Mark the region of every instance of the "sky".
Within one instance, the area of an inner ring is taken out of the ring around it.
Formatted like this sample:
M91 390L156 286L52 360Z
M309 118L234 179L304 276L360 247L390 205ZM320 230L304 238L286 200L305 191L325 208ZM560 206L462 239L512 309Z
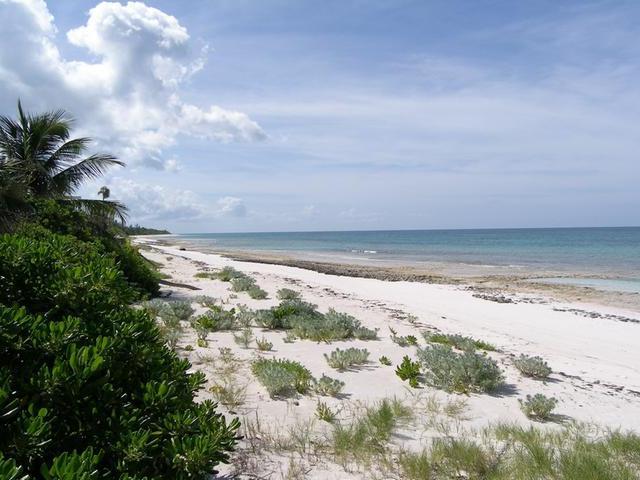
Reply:
M130 222L182 232L219 232L597 226L640 226L640 1L474 0L202 0L117 3L76 0L0 0L0 113L14 116L18 99L31 112L63 108L75 118L75 135L95 138L93 150L113 153L127 164L84 186L80 194L93 199L103 184L130 209Z

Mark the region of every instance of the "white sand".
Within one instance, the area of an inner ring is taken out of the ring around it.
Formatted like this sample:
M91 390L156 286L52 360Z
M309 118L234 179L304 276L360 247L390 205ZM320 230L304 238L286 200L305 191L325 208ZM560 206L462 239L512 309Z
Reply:
M389 325L401 335L414 334L425 344L418 332L429 326L446 332L468 335L493 343L501 353L490 353L504 369L507 387L496 395L469 395L464 427L480 427L492 422L507 421L530 424L520 410L518 400L528 394L541 393L558 398L557 413L569 419L594 423L607 427L640 430L640 323L590 317L553 310L572 308L640 319L639 312L576 303L572 304L555 302L502 304L477 298L462 287L334 276L291 267L233 261L219 256L165 246L153 246L154 250L143 252L146 256L165 265L163 269L175 281L197 286L201 291L171 288L172 298L185 298L203 294L229 300L230 284L219 281L193 278L199 269L194 260L216 269L228 265L252 275L269 294L268 300L253 300L241 292L230 304L244 304L252 308L268 308L278 303L274 296L279 288L288 287L300 291L305 301L317 304L322 312L331 307L354 315L367 327L379 329L380 341L336 342L330 345L301 340L291 343L283 343L284 333L254 330L255 336L269 338L274 344L274 351L259 354L298 360L318 376L324 373L344 381L347 400L323 399L336 408L347 408L340 403L369 402L391 396L424 398L432 394L442 398L460 398L428 388L412 391L394 373L394 367L381 366L376 360L382 355L388 356L395 366L406 353L415 358L415 347L402 348L390 341ZM245 418L255 418L255 411L269 425L284 425L313 416L317 401L314 396L305 396L293 401L272 400L252 376L247 367L243 367L242 376L249 385L247 403L235 412ZM254 345L248 351L237 347L230 333L210 333L208 349L196 347L193 332L186 334L180 345L193 344L194 351L180 351L211 379L213 374L203 357L217 355L219 347L231 346L238 355L247 360L258 354ZM372 363L361 370L340 373L328 367L322 353L349 346L364 347L370 351ZM543 356L554 370L550 380L544 383L522 377L511 364L511 357L520 353ZM343 472L335 477L335 466L318 465L304 478L351 478ZM409 447L420 445L429 434L429 428L417 427L401 440ZM415 325L397 318L398 311L416 315L420 321Z

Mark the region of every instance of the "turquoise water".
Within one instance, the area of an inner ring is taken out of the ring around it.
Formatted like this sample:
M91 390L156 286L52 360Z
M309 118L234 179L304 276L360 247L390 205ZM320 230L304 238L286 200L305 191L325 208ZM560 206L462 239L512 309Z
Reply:
M640 285L640 227L620 227L616 228L565 228L454 230L374 231L259 233L225 234L184 234L179 237L195 244L217 249L317 254L344 260L360 260L373 262L386 261L408 263L432 262L523 269L529 271L548 271L575 274L612 277L631 281Z

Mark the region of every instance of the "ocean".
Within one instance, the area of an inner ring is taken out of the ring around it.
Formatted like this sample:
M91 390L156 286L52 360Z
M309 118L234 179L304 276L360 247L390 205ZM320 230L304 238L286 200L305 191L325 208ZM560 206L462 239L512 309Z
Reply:
M490 273L493 268L516 273L551 272L561 276L548 278L552 283L563 275L581 277L581 284L594 283L606 289L608 280L617 281L615 290L640 291L640 227L616 227L612 228L546 228L524 229L424 230L255 233L202 233L177 235L179 239L202 248L231 251L264 251L309 258L370 264L388 264L419 265L429 264L473 266Z

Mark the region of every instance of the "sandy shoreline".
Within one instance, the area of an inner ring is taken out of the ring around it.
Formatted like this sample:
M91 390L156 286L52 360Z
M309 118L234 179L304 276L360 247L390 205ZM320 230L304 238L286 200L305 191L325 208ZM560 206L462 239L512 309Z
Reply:
M402 348L390 341L389 325L401 335L418 335L420 331L431 330L468 335L493 343L500 351L490 353L504 371L507 386L495 394L465 396L466 408L464 419L456 419L457 429L479 428L498 421L532 424L520 411L518 400L527 394L542 393L559 399L557 411L562 418L614 428L640 430L640 364L636 361L640 347L640 315L636 309L597 305L590 301L561 301L537 294L533 296L515 292L508 294L508 304L480 295L478 290L460 282L456 284L411 282L398 278L393 281L328 273L286 265L228 258L219 255L188 250L165 244L150 244L144 255L162 265L162 272L170 276L169 281L196 286L198 291L175 287L163 290L173 298L192 299L199 295L208 295L225 300L227 306L244 304L253 309L268 308L277 304L276 291L283 287L293 288L322 311L332 308L356 316L366 327L379 329L379 341L355 341L320 344L304 340L285 344L282 333L254 328L255 336L268 338L274 345L274 351L260 354L301 361L316 377L325 373L345 382L346 400L331 399L327 402L341 411L349 411L343 404L366 403L393 396L407 398L414 403L416 411L422 411L421 402L431 394L445 401L461 397L429 388L411 390L395 376L393 368L377 364L378 356L387 355L396 366L405 354L412 355L415 347ZM195 345L195 333L187 331L179 343L180 352L211 379L216 376L209 363L221 347L230 347L242 360L242 376L247 382L247 398L244 406L232 410L246 420L259 416L271 425L285 426L313 417L317 399L305 396L293 401L272 400L249 372L247 363L259 353L253 348L244 350L236 345L230 332L210 333L208 347L185 350L186 345ZM194 278L196 272L231 266L254 277L270 297L265 300L252 300L244 293L232 294L228 284L217 280ZM322 355L337 347L368 348L373 363L365 369L338 373L328 368ZM546 359L554 371L549 381L542 382L523 377L510 363L518 354L539 355ZM329 462L311 469L308 478L336 478L335 471L341 472L338 478L370 478L359 474L344 476L342 470ZM404 432L402 447L418 448L433 432L423 427ZM282 472L282 458L268 458ZM408 313L419 318L414 324L407 320Z
M175 245L191 250L214 254L238 261L296 267L325 274L392 281L403 281L453 285L465 285L486 299L493 298L497 301L507 299L513 294L521 294L545 297L567 302L578 302L604 306L618 307L640 313L640 294L636 292L608 291L586 286L557 283L548 283L537 279L566 276L567 272L547 271L526 272L507 267L491 268L492 273L486 273L488 267L448 264L394 265L390 264L375 265L299 257L282 253L250 251L235 251L196 247L189 242L162 235L136 237L143 242L151 242L157 245ZM571 274L576 278L584 277L584 274ZM594 275L585 275L590 278Z

